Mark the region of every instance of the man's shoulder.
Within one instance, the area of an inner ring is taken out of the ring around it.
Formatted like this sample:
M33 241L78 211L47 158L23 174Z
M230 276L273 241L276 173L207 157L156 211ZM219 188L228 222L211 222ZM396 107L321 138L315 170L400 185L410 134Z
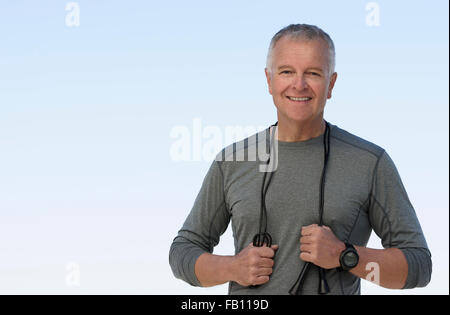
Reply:
M385 149L378 145L360 136L355 135L355 134L343 129L336 125L332 125L331 136L333 138L339 143L343 146L358 151L367 153L373 155L378 158L382 155Z

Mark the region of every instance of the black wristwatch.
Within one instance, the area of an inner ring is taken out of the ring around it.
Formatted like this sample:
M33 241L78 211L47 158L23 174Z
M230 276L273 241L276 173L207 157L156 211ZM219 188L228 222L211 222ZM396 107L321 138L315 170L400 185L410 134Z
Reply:
M357 265L359 261L359 256L356 250L352 244L346 243L345 242L346 249L345 249L341 252L339 260L340 262L340 267L337 267L338 271L347 271L357 266Z

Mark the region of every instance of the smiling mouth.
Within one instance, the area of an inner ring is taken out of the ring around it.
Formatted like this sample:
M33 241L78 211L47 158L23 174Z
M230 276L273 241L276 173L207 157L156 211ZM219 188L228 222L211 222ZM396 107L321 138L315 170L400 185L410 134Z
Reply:
M299 102L304 102L302 103L310 101L313 98L309 97L293 97L287 96L288 99L292 101Z

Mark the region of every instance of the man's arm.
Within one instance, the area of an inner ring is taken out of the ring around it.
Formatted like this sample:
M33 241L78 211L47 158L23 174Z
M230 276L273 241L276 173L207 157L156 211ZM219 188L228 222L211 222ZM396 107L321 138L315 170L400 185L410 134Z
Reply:
M218 161L214 161L211 166L206 175L199 193L195 201L192 209L171 245L169 255L169 262L175 277L181 279L194 286L201 285L196 277L195 268L196 262L200 256L206 253L212 253L214 248L218 243L221 235L225 232L231 217L226 205L223 186L224 180L223 175Z
M430 282L432 269L431 255L428 249L426 241L414 209L410 201L397 169L389 155L384 150L376 162L370 195L370 206L367 210L370 223L374 231L381 239L384 249L373 249L355 246L360 258L358 265L349 271L358 277L366 279L370 276L375 276L373 280L381 286L388 288L405 289L425 286ZM343 242L336 237L329 227L323 226L311 225L302 228L300 243L300 258L313 263L327 269L339 266L339 255L345 247ZM349 234L348 240L353 240Z
M357 266L350 270L351 273L361 278L374 282L383 287L394 289L400 289L404 287L408 273L408 265L405 257L401 250L396 248L380 249L373 249L359 246L355 246L359 256L359 262ZM336 268L340 266L339 258L342 251L346 248L345 244L336 237L329 227L313 224L302 228L300 241L301 259L315 264L326 269ZM368 279L369 272L374 275L373 279Z
M351 273L361 278L372 282L386 288L395 289L402 289L405 285L408 273L408 265L405 257L401 250L396 248L380 249L374 249L363 247L355 246L359 256L359 262L357 266L350 270Z
M389 249L396 248L401 251L407 263L407 276L404 289L408 288L423 287L427 285L431 278L432 267L431 254L429 250L420 224L414 208L411 203L398 171L394 163L385 150L379 157L375 169L370 196L370 206L368 209L368 215L369 221L374 231L380 238L385 249ZM403 261L398 254L399 264Z

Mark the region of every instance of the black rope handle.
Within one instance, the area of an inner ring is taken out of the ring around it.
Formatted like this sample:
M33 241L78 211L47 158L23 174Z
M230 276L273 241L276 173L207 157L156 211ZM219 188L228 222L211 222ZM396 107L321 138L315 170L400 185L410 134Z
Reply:
M257 247L261 247L265 245L265 246L270 247L272 246L272 238L270 234L266 232L264 233L260 233L255 235L253 239L253 246Z

